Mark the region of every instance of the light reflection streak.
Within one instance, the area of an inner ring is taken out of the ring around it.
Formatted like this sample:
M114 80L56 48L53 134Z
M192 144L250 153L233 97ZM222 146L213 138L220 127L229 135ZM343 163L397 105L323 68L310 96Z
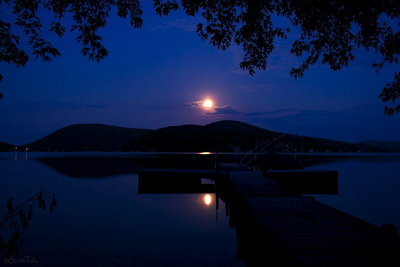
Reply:
M211 194L205 194L203 197L203 202L206 206L210 206L212 204L213 200L213 198Z

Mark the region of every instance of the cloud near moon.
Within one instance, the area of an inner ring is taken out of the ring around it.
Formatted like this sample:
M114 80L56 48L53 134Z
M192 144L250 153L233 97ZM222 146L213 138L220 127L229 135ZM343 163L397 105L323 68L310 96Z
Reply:
M227 115L240 113L238 111L230 106L222 106L220 107L215 107L213 112L211 113L206 113L209 114L223 114Z
M211 99L204 99L206 100L201 100L189 102L184 104L184 106L190 107L203 110L205 115L228 115L240 113L237 110L232 107L228 105L221 106L215 105L215 101L214 103Z

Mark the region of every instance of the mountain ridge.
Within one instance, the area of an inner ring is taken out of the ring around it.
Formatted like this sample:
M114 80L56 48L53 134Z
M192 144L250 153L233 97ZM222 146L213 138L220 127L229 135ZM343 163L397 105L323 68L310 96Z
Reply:
M279 137L282 139L273 148L278 151L295 152L394 152L387 148L361 143L353 143L282 133L269 130L239 121L223 120L203 125L187 124L160 128L155 130L115 126L103 124L75 124L64 127L42 138L23 146L32 151L143 151L178 152L213 151L224 152L245 152L266 141Z
M366 141L357 142L360 144L368 145L376 147L380 147L388 150L391 152L400 152L400 141L390 141L372 140L364 140Z
M136 138L152 130L143 129L122 127L103 124L74 124L61 128L46 136L31 143L23 145L33 151L122 151L125 145L127 139Z
M0 142L0 152L4 152L11 151L13 149L14 149L15 146L14 145L3 142Z

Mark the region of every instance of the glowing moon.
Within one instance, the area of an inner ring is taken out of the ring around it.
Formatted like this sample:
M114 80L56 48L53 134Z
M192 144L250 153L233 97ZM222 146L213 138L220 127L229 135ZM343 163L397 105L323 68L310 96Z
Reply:
M212 100L210 99L205 99L202 104L203 109L204 109L208 110L213 108L214 104Z

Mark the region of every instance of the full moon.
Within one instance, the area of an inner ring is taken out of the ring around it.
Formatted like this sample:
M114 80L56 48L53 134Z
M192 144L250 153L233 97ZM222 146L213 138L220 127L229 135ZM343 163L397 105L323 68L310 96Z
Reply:
M212 109L214 104L213 105L213 101L210 99L205 99L202 104L202 107L205 109Z

